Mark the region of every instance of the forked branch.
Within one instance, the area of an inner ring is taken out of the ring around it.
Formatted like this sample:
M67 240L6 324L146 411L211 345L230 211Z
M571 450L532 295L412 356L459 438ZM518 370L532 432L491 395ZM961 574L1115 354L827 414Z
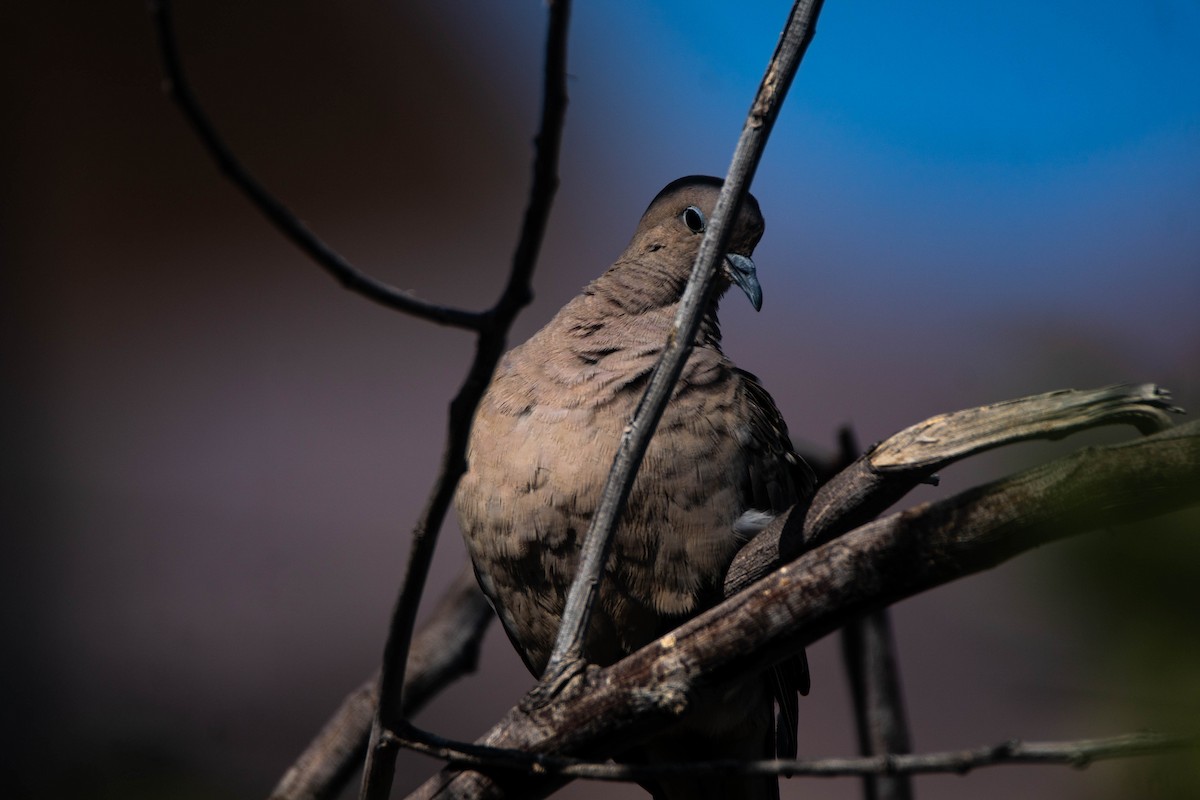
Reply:
M426 303L372 278L353 267L305 227L293 213L259 183L236 158L206 116L193 93L179 57L169 0L149 0L148 7L154 23L166 76L165 87L220 168L280 231L347 287L391 308L434 322L475 330L478 335L476 352L462 387L451 403L447 442L434 486L415 528L405 575L389 629L380 676L378 710L364 775L363 797L386 798L390 789L395 759L394 730L406 727L401 696L413 627L439 531L465 465L465 452L473 415L506 344L507 333L516 315L532 299L531 279L558 184L557 169L566 104L566 47L570 0L552 0L550 6L542 112L536 143L533 182L508 281L495 307L483 312L469 312ZM352 708L364 697L361 689L349 701Z
M365 800L386 800L390 793L400 731L413 730L403 714L401 702L409 644L437 539L458 482L465 470L467 445L474 414L506 345L508 332L518 312L532 299L530 281L547 225L552 201L558 186L558 161L567 102L566 83L566 51L570 6L569 0L550 0L546 45L542 112L535 148L532 187L506 288L478 334L476 351L465 381L450 405L447 440L439 473L426 506L414 530L406 572L388 632L383 658L378 712L368 750L360 796Z

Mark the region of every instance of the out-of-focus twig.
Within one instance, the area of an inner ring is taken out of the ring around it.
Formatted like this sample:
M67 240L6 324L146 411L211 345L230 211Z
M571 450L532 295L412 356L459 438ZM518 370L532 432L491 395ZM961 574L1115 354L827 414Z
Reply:
M416 633L410 651L405 690L403 694L403 714L412 715L451 681L475 670L483 633L494 616L470 569L466 567L447 592L431 615ZM286 772L270 795L271 800L328 800L338 795L362 760L379 697L379 676L378 671L345 699L311 743Z
M910 742L899 675L897 652L892 634L889 609L880 607L845 625L841 632L844 659L853 697L860 754L867 757L909 753ZM863 775L863 797L867 800L910 800L913 794L910 777L903 773L881 773Z

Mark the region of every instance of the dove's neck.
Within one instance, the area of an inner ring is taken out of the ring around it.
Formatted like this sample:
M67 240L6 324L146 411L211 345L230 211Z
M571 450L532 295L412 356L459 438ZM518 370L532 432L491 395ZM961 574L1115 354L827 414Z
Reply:
M681 274L677 265L674 269L649 259L620 261L586 287L583 297L587 298L588 316L594 319L604 319L618 328L628 327L638 334L637 338L655 342L665 342L671 330L681 297L687 282L688 274ZM719 348L721 337L717 311L720 295L727 286L719 286L704 315L696 339L697 345Z

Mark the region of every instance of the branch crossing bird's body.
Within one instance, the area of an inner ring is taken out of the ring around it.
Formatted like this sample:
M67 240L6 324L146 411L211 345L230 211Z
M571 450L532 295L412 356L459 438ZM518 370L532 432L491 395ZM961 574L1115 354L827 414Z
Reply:
M478 579L531 672L541 674L550 655L581 545L621 438L665 343L720 186L718 179L691 177L670 184L649 207L625 253L535 335L503 358L476 415L468 452L468 468L456 497L458 513ZM611 664L721 600L723 576L736 550L773 515L811 497L812 474L792 451L786 428L769 395L752 375L737 369L722 352L714 299L640 468L615 537L586 639L585 656L592 663ZM769 757L774 753L769 679L755 677L705 705L702 712L629 757L660 760ZM756 201L748 197L734 231L716 295L735 282L757 308L762 299L750 255L764 228ZM777 793L774 779L709 779L667 781L650 788L660 797L770 797Z

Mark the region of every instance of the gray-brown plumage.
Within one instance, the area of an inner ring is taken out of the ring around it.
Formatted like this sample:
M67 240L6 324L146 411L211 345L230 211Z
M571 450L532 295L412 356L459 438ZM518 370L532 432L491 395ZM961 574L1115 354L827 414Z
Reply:
M665 343L722 181L696 175L670 183L650 204L624 254L533 337L504 356L477 413L468 449L468 470L459 487L455 505L479 581L529 669L538 676L547 664L580 548L622 435ZM772 400L754 376L737 369L721 351L716 301L732 283L740 287L758 309L762 297L750 256L765 227L755 199L748 197L738 218L714 298L635 481L616 536L586 641L585 657L596 664L609 665L722 599L722 578L736 550L773 514L810 498L814 482L806 465L793 453L784 424ZM707 703L701 712L630 757L659 760L768 757L774 753L769 678L756 678ZM713 780L671 781L651 788L660 797L770 797L778 794L774 779Z

